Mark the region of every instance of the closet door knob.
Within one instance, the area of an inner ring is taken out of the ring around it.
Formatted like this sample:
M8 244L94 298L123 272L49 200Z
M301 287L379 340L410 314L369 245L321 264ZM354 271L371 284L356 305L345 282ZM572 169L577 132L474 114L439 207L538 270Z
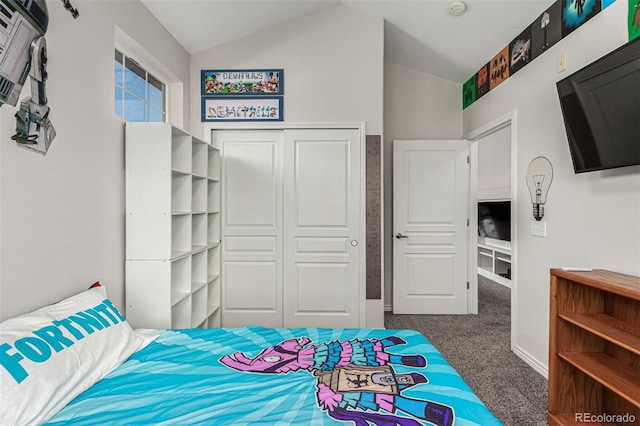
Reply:
M351 240L351 245L354 247L358 246L358 241L354 239L355 240Z
M402 233L398 233L394 236L398 239L409 238L409 236L408 235L400 234Z

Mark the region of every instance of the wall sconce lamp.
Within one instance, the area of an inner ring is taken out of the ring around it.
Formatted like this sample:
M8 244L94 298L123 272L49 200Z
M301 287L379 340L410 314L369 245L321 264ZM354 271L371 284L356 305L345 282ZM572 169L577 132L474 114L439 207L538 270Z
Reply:
M533 216L538 222L544 217L544 206L553 177L553 169L549 160L545 157L540 156L531 161L527 169L526 182L531 196L531 200L533 207Z

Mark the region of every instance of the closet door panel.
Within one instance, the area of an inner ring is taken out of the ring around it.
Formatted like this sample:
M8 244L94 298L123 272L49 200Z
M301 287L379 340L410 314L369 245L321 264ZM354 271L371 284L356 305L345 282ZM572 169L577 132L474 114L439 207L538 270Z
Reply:
M332 229L338 234L344 234L349 225L349 181L350 177L349 156L350 141L346 140L329 141L313 140L296 141L294 151L295 159L293 164L295 177L295 182L293 198L295 227L299 229L304 228L309 232L315 230L319 233L325 234Z
M285 130L284 196L284 326L359 327L360 257L359 243L365 243L360 234L359 220L361 195L360 132L356 129Z
M277 226L278 180L277 157L277 148L275 143L260 141L239 141L231 143L226 143L224 147L224 175L223 180L225 188L223 204L225 209L224 222L225 229L236 228L239 233L244 229L254 232L258 230L272 234Z
M222 161L222 306L222 325L228 327L236 327L257 324L274 327L282 326L282 172L282 131L215 131L214 138L221 149Z
M273 313L277 312L278 305L277 300L278 291L277 287L277 267L276 262L260 261L226 261L224 265L223 274L233 286L227 286L224 303L227 309L246 311L246 315L258 314L262 312Z

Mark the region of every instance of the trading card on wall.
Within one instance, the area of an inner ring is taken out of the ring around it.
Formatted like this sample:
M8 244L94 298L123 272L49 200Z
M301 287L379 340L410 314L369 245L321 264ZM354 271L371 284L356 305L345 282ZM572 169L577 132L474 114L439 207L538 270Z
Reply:
M554 4L545 11L531 26L531 58L532 60L562 39L562 0L557 0Z
M562 37L565 37L594 16L601 11L601 0L562 0L563 5L562 14Z
M509 77L509 46L507 45L490 61L489 76L490 86L490 90L492 90L504 81Z
M510 60L509 65L509 74L510 76L514 74L519 70L530 62L531 58L531 27L529 27L512 41L509 46L509 56Z
M476 98L476 81L477 75L474 75L468 80L463 84L463 97L462 101L464 110L466 108L475 102Z
M489 83L489 64L487 64L481 68L476 75L477 76L476 80L476 100L480 98L489 92L490 88Z
M629 34L629 41L633 40L636 38L640 37L640 0L629 0L628 20L629 24L628 30Z

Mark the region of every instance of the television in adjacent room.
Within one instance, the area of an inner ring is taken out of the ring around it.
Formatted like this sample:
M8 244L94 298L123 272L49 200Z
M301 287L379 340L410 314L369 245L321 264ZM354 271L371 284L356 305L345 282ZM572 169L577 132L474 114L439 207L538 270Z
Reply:
M505 200L503 201L478 201L478 236L483 237L506 241L511 241L511 201Z
M580 173L636 165L640 164L640 38L637 38L560 81L556 84L575 173Z

